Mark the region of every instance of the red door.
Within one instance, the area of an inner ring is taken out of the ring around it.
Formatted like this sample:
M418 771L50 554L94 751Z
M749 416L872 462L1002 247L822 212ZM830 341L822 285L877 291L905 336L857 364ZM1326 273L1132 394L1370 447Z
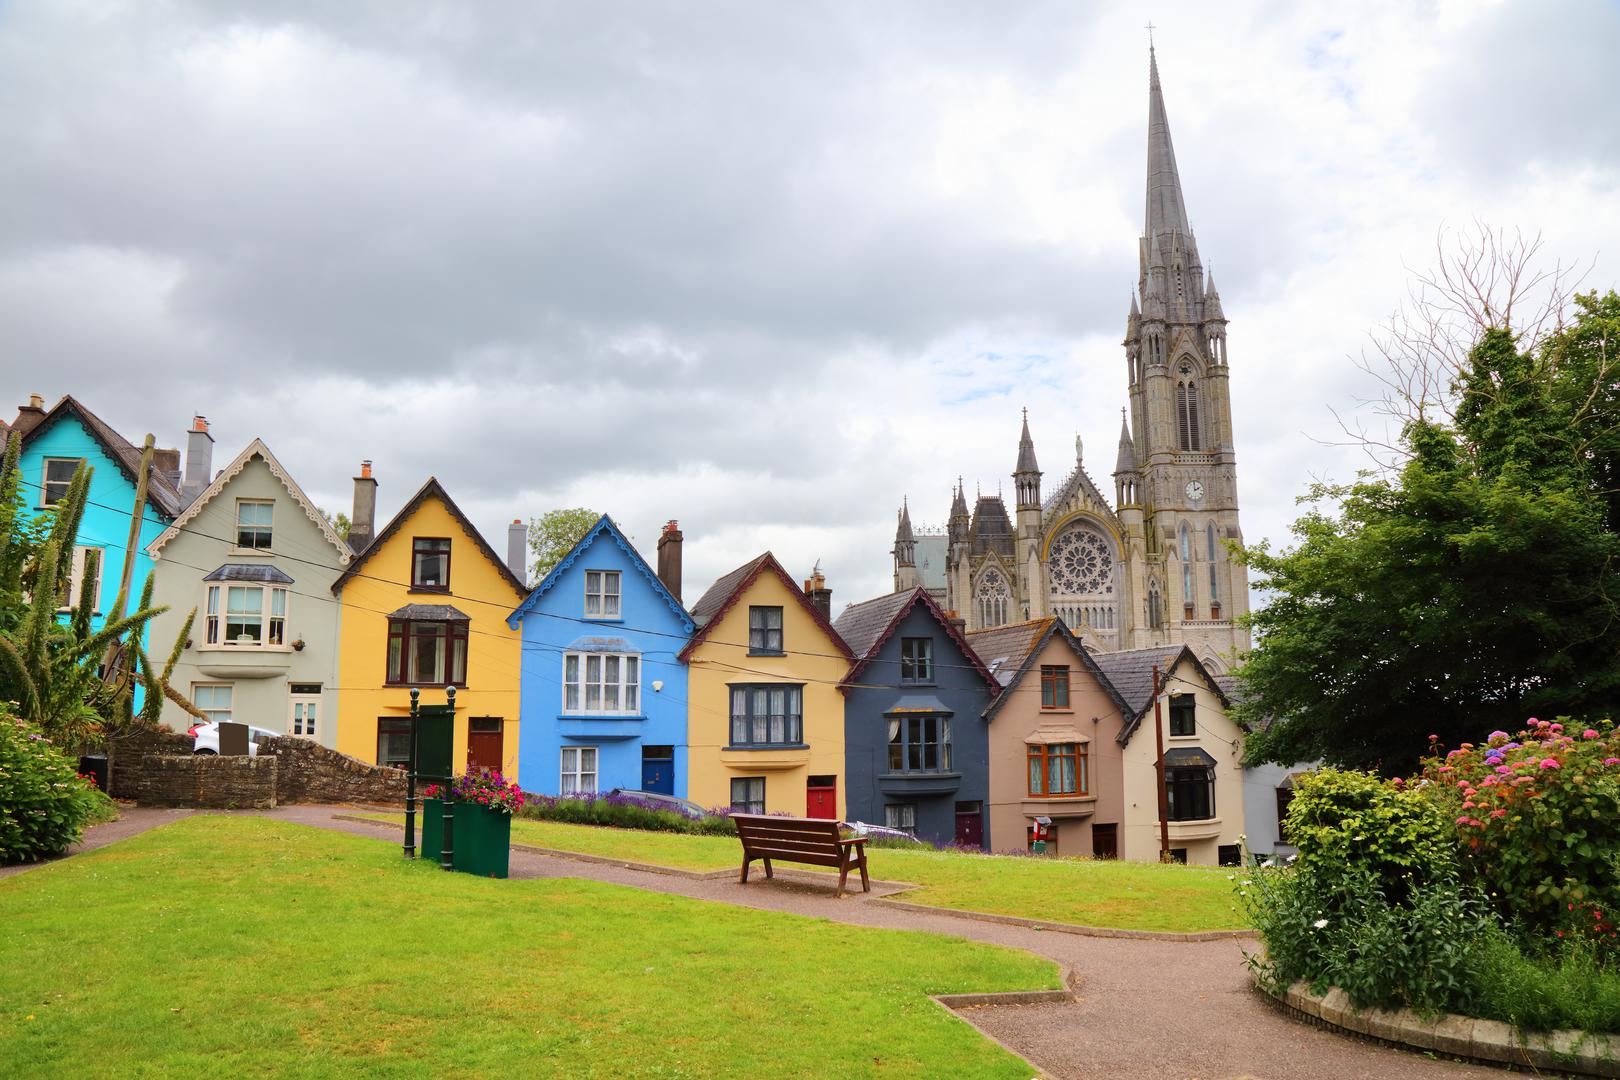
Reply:
M836 778L832 776L810 776L807 783L807 818L833 819L837 818L836 803Z
M467 773L500 772L503 766L504 739L502 718L474 717L469 720L467 748Z
M982 803L976 802L958 802L956 806L954 839L957 844L970 847L983 847L983 822Z

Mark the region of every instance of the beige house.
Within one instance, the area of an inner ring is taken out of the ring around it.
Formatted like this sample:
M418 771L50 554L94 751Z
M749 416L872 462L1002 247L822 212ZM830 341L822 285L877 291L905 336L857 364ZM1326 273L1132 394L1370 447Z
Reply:
M1125 748L1119 739L1128 709L1086 649L1057 616L1050 616L966 634L967 641L1005 689L985 710L989 743L989 847L994 851L1028 850L1038 819L1046 827L1049 853L1118 858L1127 790L1121 780Z
M196 615L170 682L202 712L215 720L232 721L335 745L338 608L329 589L351 560L350 548L261 440L255 439L209 483L147 550L154 560L154 602L169 609L153 621L154 642L172 642L190 612ZM165 703L161 719L168 726L185 731L195 720L171 701Z
M1158 749L1152 725L1161 723L1165 756L1169 847L1174 858L1195 865L1239 864L1240 840L1245 831L1242 757L1245 731L1228 717L1229 698L1188 646L1172 646L1100 654L1094 659L1124 703L1127 720L1117 739L1122 758L1124 803L1119 856L1144 862L1158 859L1161 842L1156 769ZM1154 669L1162 676L1155 693Z

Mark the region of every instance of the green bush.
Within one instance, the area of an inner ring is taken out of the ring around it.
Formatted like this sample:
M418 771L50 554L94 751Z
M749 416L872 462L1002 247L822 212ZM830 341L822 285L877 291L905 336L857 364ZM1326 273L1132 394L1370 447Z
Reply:
M111 801L79 777L73 764L33 726L11 715L4 705L0 705L0 864L35 861L59 855L80 838L84 826Z
M1425 793L1446 819L1465 873L1489 893L1499 913L1533 950L1572 936L1588 939L1613 956L1620 948L1615 915L1620 909L1620 740L1609 721L1589 726L1532 719L1520 733L1493 732L1482 745L1467 744L1424 762Z
M1339 875L1371 875L1384 896L1397 901L1416 883L1449 878L1455 873L1456 845L1445 811L1420 789L1409 787L1398 780L1385 781L1374 774L1323 768L1300 777L1286 815L1285 834L1299 850L1298 863L1302 869L1331 881Z

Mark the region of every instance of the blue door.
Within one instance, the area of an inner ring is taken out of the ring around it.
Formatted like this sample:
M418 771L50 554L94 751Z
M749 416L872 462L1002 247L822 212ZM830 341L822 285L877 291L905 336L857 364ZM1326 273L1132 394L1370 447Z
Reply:
M642 779L641 790L673 795L674 791L674 775L673 746L643 746Z

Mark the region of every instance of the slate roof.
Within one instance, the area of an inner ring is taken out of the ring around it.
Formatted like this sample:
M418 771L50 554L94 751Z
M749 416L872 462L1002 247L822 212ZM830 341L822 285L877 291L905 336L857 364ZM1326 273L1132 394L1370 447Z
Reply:
M970 647L1003 686L1008 686L1029 655L1043 639L1056 617L1049 616L989 629L968 632L965 636Z
M848 606L834 623L834 627L858 659L845 681L852 684L883 647L915 605L923 604L938 624L985 680L993 694L1000 693L1001 685L980 659L966 639L926 590L920 587Z
M690 611L698 627L704 627L724 607L741 582L752 577L771 555L767 552L717 579L702 595Z
M279 568L265 564L231 564L227 563L205 576L202 580L210 582L248 582L264 584L292 584L295 580Z
M780 565L771 552L767 552L721 577L700 598L693 610L693 616L698 628L677 656L684 663L697 646L706 639L708 630L742 596L757 577L766 572L774 573L840 652L851 661L857 659L849 647L825 616ZM807 650L789 650L789 652L802 652Z
M521 598L529 591L458 507L435 477L430 477L418 491L361 552L356 555L343 572L332 584L331 591L337 595L349 580L356 575L369 558L412 517L417 509L430 497L437 497L485 557L496 566L501 576Z
M1182 644L1098 654L1095 660L1128 704L1127 714L1128 720L1117 740L1122 746L1128 742L1153 702L1152 669L1156 664L1161 672L1169 672L1184 660L1199 674L1227 707L1231 701L1217 679L1212 676L1189 647Z
M428 621L470 622L470 617L451 605L417 604L408 604L390 613L388 618L401 620Z
M138 484L141 451L70 395L66 395L34 426L22 435L24 445L67 415L73 415L133 484ZM185 506L179 491L153 466L148 473L147 499L158 510L172 520Z

